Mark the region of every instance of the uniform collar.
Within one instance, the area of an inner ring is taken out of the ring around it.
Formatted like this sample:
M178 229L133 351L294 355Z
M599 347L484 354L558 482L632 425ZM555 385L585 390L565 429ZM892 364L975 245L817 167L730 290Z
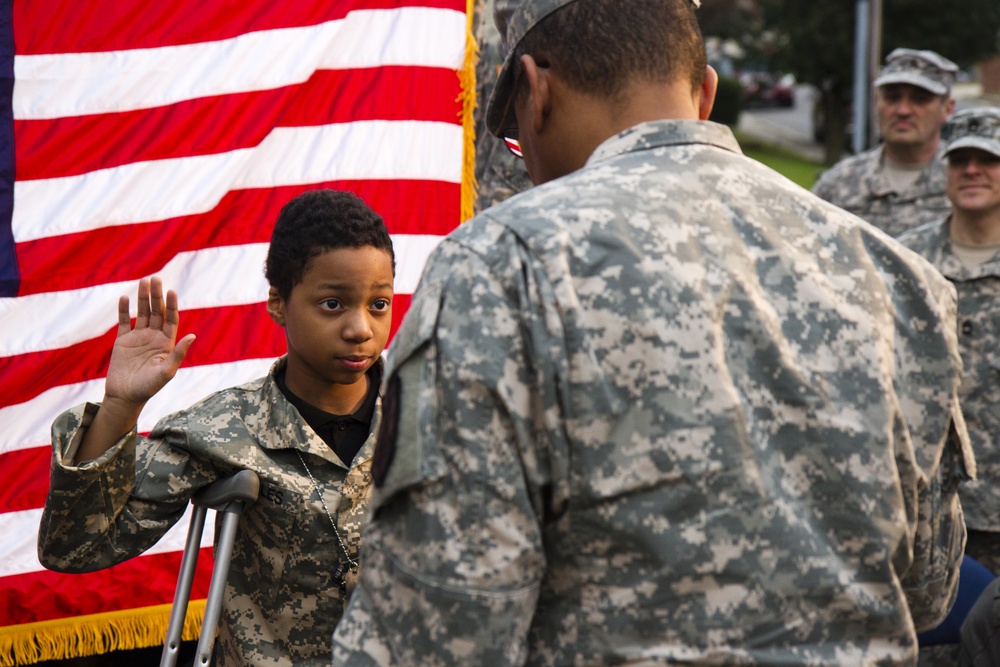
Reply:
M702 144L714 146L739 154L743 154L732 132L727 126L713 122L689 120L659 120L639 124L609 138L599 145L587 161L588 166L628 153L664 147L695 144Z
M952 245L950 232L951 216L933 225L924 241L924 255L948 279L956 282L977 279L985 277L1000 277L1000 252L991 259L971 269L964 265L955 253Z
M276 380L276 374L287 365L287 356L282 356L274 362L260 389L263 406L261 412L266 418L256 424L256 437L262 448L275 450L286 449L295 449L313 454L328 461L343 465L332 449L310 428L281 391ZM360 462L370 458L374 444L374 437L371 433L355 460ZM381 400L377 398L372 423L377 425L381 417ZM384 362L381 357L375 362L381 366Z
M888 196L892 194L899 194L892 187L885 173L887 157L885 153L885 147L883 143L875 150L876 159L871 161L868 179L869 190L874 195L880 197ZM932 160L924 166L912 188L916 198L922 196L934 188L936 182L935 175L939 172L943 173L944 165L944 145L941 144Z

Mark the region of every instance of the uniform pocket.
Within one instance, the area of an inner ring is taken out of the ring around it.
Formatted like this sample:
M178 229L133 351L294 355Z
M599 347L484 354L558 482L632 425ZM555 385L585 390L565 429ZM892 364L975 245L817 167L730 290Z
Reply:
M231 578L242 577L245 581L242 590L247 591L257 606L266 609L271 607L281 585L291 553L296 548L298 517L306 501L303 496L287 488L281 488L262 480L261 493L256 503L249 507L241 519L240 535L235 544L232 560Z

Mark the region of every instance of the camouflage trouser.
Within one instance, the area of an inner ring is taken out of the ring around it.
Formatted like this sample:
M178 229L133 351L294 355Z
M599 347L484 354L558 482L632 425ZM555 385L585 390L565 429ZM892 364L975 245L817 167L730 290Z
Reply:
M957 644L947 644L923 647L919 648L917 667L955 667L958 663L961 645Z
M987 568L996 576L1000 576L1000 532L989 532L969 529L967 542L965 550L965 554L976 560Z

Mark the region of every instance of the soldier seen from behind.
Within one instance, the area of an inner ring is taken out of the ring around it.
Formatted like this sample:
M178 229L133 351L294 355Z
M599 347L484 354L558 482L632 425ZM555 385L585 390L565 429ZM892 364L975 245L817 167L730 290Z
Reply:
M374 455L372 511L362 542L363 567L357 589L334 636L334 665L595 665L627 664L914 665L918 631L935 625L946 615L955 591L965 531L955 489L974 467L958 403L960 359L956 341L954 288L919 256L743 154L728 127L708 121L718 77L707 65L693 4L687 0L496 0L495 17L507 55L487 111L488 128L521 153L535 186L485 211L450 234L433 253L390 351L385 386L386 415Z

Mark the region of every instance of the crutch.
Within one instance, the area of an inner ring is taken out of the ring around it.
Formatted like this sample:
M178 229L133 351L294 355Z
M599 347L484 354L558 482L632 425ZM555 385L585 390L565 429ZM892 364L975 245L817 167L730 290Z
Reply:
M258 499L260 484L257 474L246 469L230 477L216 482L204 488L192 497L193 511L173 602L167 634L159 667L174 667L176 663L206 516L208 508L224 514L218 541L214 546L214 564L194 665L210 665L231 556L240 514Z

